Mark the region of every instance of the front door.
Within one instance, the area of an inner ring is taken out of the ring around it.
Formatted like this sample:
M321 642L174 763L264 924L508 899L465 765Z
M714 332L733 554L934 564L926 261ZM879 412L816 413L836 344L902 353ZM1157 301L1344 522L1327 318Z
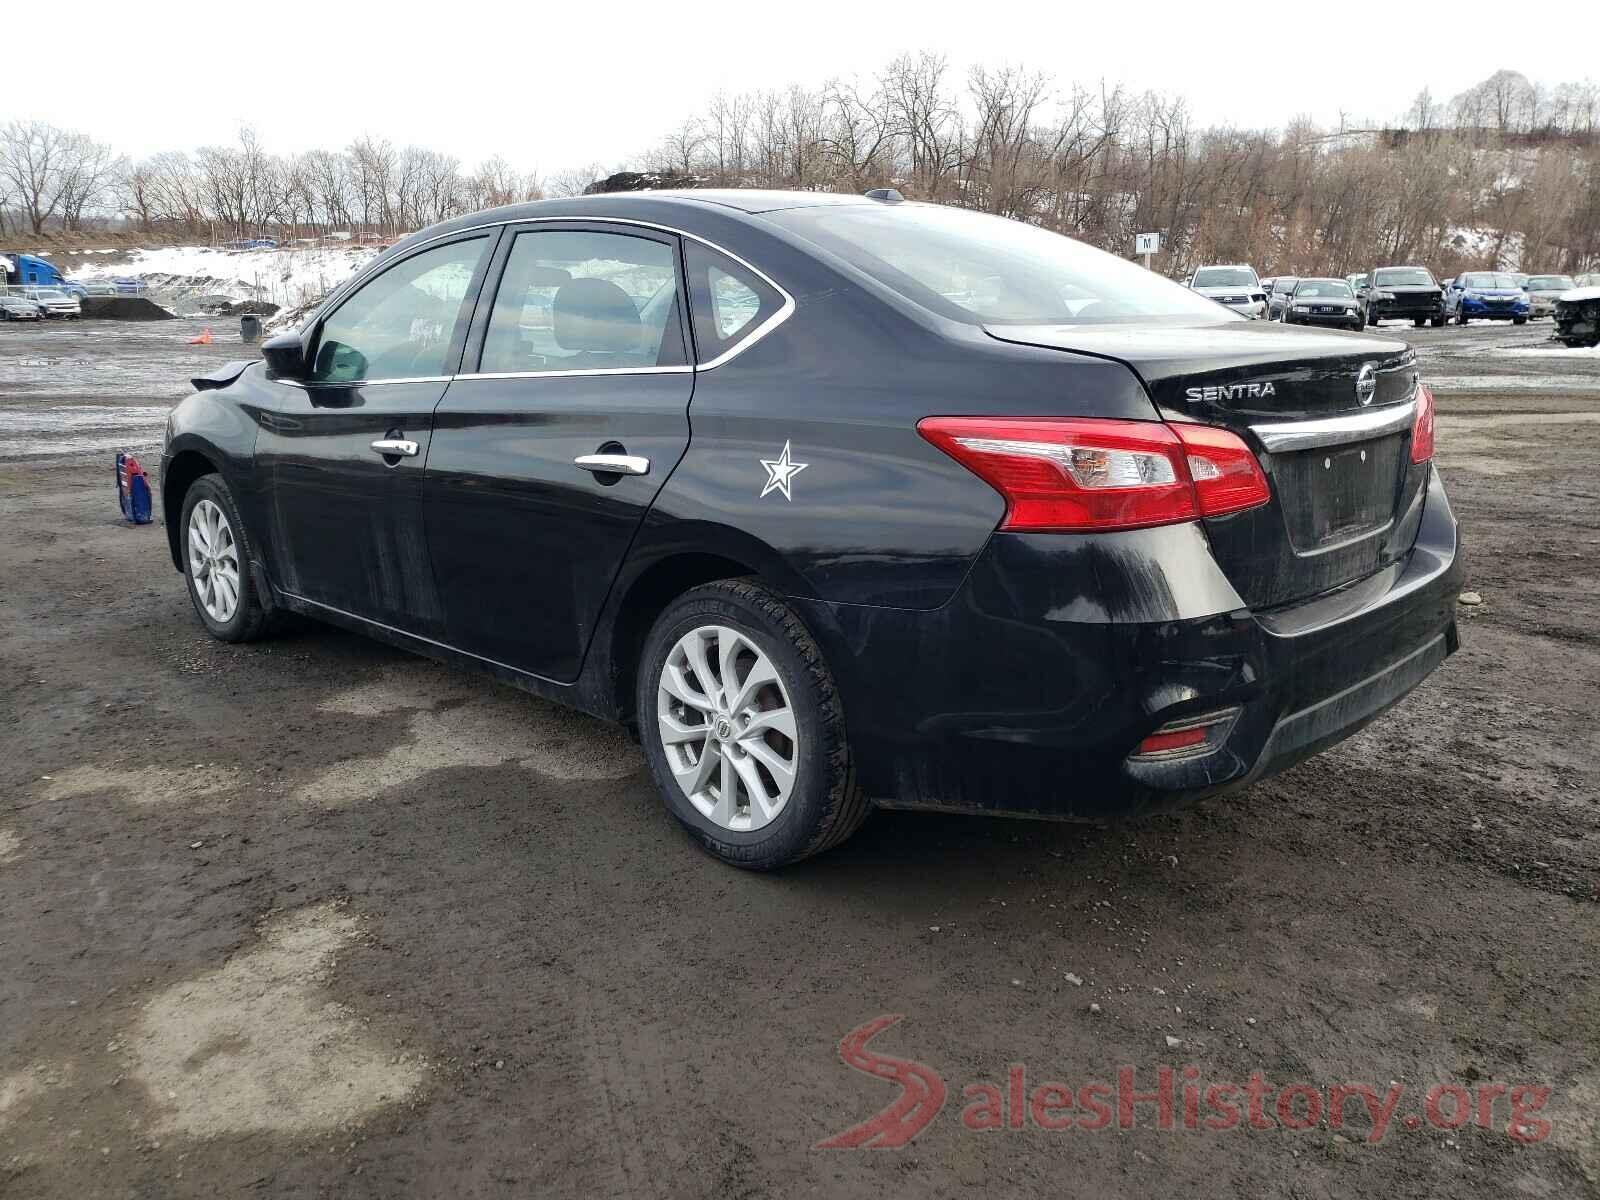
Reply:
M309 340L311 367L303 381L278 383L278 407L263 415L257 453L271 489L271 558L274 582L280 589L321 605L422 636L437 636L443 621L427 558L420 508L420 486L436 408L460 359L473 301L489 258L493 237L481 233L420 251L395 263L350 294L322 321Z
M644 514L687 446L693 378L684 329L676 238L632 228L560 222L509 229L498 250L493 304L480 303L463 369L438 406L423 488L423 511L449 645L559 682L575 679L603 602Z

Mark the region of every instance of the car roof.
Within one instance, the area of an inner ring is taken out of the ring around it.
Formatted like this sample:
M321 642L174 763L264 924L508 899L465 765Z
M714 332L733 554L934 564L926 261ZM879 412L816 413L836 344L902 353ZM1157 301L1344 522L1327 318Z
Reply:
M513 204L466 214L429 226L397 242L381 257L386 260L416 245L450 234L490 225L565 218L577 220L628 220L670 224L673 216L704 218L716 213L741 221L750 216L787 209L824 206L869 205L884 203L864 196L824 192L741 189L691 189L615 192Z

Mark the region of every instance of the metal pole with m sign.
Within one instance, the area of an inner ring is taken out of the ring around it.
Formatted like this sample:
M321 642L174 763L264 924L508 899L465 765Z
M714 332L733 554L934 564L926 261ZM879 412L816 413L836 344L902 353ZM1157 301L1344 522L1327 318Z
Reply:
M1151 269L1151 257L1160 250L1160 234L1156 232L1136 234L1136 254L1143 256L1145 269Z

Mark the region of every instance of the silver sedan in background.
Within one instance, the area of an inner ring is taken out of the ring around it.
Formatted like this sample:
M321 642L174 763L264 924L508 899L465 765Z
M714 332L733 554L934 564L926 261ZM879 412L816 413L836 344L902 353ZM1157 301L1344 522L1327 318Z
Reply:
M1552 316L1556 301L1560 295L1579 286L1574 278L1568 275L1533 275L1528 278L1524 286L1530 300L1530 316L1535 317Z

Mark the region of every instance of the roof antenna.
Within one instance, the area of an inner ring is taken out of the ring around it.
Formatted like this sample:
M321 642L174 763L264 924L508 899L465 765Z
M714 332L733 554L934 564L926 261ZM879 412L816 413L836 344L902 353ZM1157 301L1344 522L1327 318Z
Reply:
M885 203L900 203L904 201L904 196L895 188L875 188L866 191L864 195L868 198Z

